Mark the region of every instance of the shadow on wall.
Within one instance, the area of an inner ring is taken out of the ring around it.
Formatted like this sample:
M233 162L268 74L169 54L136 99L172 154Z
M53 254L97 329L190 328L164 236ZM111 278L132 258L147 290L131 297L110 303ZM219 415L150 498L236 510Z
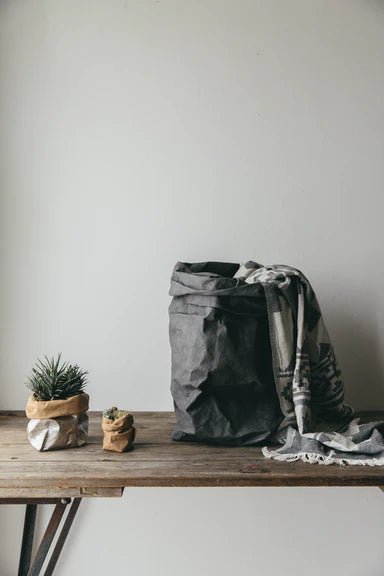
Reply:
M22 537L23 526L24 520L25 506L19 505L2 505L0 508L0 532L1 536L0 563L1 576L13 576L17 573Z
M373 297L370 302L365 302L360 293L356 298L343 306L331 311L325 318L340 366L342 371L346 395L346 401L358 410L384 410L384 351L381 345L381 337L377 315L377 310L373 310Z
M0 506L0 532L1 536L0 557L0 576L13 576L17 574L19 563L22 541L26 505L4 505ZM33 550L33 556L39 545L43 534L48 524L53 508L52 504L47 506L38 506L35 528Z

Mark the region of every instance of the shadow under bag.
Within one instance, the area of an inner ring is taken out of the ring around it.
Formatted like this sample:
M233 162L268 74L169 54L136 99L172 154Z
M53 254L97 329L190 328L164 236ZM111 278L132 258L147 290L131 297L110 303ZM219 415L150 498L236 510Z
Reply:
M171 388L177 420L172 439L182 441L200 441L226 445L251 445L267 441L278 428L283 419L274 379L267 307L263 286L259 284L246 284L233 277L239 268L239 264L211 262L189 264L178 262L172 272L170 293L172 301L169 307L172 366Z

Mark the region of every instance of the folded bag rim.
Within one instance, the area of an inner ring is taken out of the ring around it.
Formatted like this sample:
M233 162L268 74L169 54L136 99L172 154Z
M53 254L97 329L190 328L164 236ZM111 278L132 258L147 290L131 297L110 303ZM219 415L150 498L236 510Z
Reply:
M60 400L52 400L46 401L36 400L32 393L29 397L25 411L28 418L33 419L43 419L56 418L62 416L79 415L88 411L89 407L89 395L83 392L83 393Z
M215 296L226 296L249 297L260 298L265 299L264 288L260 283L249 284L238 278L232 276L240 266L239 264L211 261L210 262L192 263L177 262L172 272L169 295L173 297L184 297L188 295L194 295L198 297ZM211 267L217 271L210 272ZM222 274L218 273L220 266Z
M102 427L104 431L123 431L128 430L132 427L134 420L132 414L127 414L115 420L108 419L103 417L102 422Z

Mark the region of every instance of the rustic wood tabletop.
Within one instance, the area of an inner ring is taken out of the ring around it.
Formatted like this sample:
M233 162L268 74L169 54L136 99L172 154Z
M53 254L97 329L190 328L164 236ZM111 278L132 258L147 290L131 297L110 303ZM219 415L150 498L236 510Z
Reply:
M170 437L175 416L170 412L134 412L137 439L133 450L122 454L102 451L101 413L90 413L90 431L88 444L80 448L40 453L31 448L26 436L27 421L23 412L1 412L0 417L0 498L63 497L121 496L124 488L132 486L287 486L384 486L384 467L358 466L318 465L299 462L287 463L265 459L258 447L239 448L210 446L202 444L173 442ZM384 413L364 413L364 419L380 420L384 417Z

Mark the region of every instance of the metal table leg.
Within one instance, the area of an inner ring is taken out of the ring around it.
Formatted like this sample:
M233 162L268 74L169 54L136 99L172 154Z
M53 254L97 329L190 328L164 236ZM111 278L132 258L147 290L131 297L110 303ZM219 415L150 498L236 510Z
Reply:
M26 504L26 509L20 558L18 572L18 576L39 576L48 556L50 548L57 533L58 535L56 543L47 565L44 576L52 576L58 560L82 499L80 498L74 498L71 505L71 499L67 498L60 499L56 498L50 498L44 499L38 498L34 499L0 498L0 504ZM46 505L54 503L55 507L34 557L32 558L33 543L34 537L37 508L39 504ZM67 509L69 509L62 526L61 530L58 530Z
M27 504L26 507L23 534L22 544L19 563L18 576L27 576L30 565L32 553L34 534L37 509L37 504Z
M42 539L28 572L26 576L39 576L43 565L47 557L51 545L54 539L67 506L68 502L64 500L56 505L49 522Z
M52 553L46 570L43 576L51 576L55 568L61 552L71 527L79 506L81 502L81 498L75 498L72 503L63 525L61 532L57 540L56 545Z

